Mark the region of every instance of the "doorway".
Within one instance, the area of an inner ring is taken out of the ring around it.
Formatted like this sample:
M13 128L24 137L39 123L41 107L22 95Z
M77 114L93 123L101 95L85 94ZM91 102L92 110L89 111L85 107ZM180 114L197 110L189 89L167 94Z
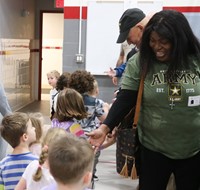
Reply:
M63 12L48 12L42 11L41 14L41 23L40 54L40 66L39 71L40 75L39 80L39 88L38 93L39 91L38 98L40 100L48 100L50 99L49 92L51 88L51 87L48 83L47 77L47 73L52 70L56 70L61 73L62 73L63 57L63 43L64 21L64 16Z

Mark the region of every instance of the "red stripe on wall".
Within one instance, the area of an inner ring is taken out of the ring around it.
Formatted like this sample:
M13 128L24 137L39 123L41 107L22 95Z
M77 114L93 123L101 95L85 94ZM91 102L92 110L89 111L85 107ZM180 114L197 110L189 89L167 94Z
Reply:
M41 48L46 49L62 49L62 47L54 46L44 46Z
M64 7L64 19L79 19L80 17L80 7ZM87 19L87 7L82 7L82 19Z
M172 10L176 10L180 12L200 12L200 6L195 6L197 7L163 7L163 10L167 10L171 9Z
M64 19L78 19L80 18L79 11L80 11L80 7L78 6L73 6L71 7L64 7ZM183 7L165 7L167 6L163 7L163 10L167 10L169 9L176 10L182 12L200 12L200 6L190 7L191 6ZM87 19L87 7L82 7L82 19Z

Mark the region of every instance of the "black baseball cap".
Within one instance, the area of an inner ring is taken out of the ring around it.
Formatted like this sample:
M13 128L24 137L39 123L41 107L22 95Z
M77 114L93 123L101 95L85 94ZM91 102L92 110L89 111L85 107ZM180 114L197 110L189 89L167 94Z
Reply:
M128 9L124 12L119 21L119 32L120 32L119 36L117 40L117 43L122 43L127 39L129 31L130 31L130 29L138 23L145 18L146 15L143 12L143 11L137 8L130 8L132 9Z

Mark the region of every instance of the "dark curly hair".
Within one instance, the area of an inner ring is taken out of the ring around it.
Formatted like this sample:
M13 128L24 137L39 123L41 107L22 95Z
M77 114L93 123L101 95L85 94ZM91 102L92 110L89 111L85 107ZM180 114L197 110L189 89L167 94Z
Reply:
M84 70L76 70L76 71L72 73L70 79L69 83L69 87L74 89L80 93L81 94L87 93L88 92L94 89L94 83L95 79L93 75L89 72Z
M59 77L57 81L56 86L57 91L63 90L66 86L66 88L69 87L69 83L70 75L72 75L68 72L63 72L63 74Z

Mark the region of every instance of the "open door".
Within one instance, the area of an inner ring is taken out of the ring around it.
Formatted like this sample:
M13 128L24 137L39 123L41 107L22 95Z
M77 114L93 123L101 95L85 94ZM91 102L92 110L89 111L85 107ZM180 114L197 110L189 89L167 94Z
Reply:
M41 35L40 42L40 54L39 75L39 80L38 99L41 100L49 100L49 93L51 86L49 86L47 79L47 73L52 70L56 70L62 73L63 57L63 41L64 21L64 17L63 12L55 12L49 11L51 12L42 11L41 14L41 31L40 37Z

